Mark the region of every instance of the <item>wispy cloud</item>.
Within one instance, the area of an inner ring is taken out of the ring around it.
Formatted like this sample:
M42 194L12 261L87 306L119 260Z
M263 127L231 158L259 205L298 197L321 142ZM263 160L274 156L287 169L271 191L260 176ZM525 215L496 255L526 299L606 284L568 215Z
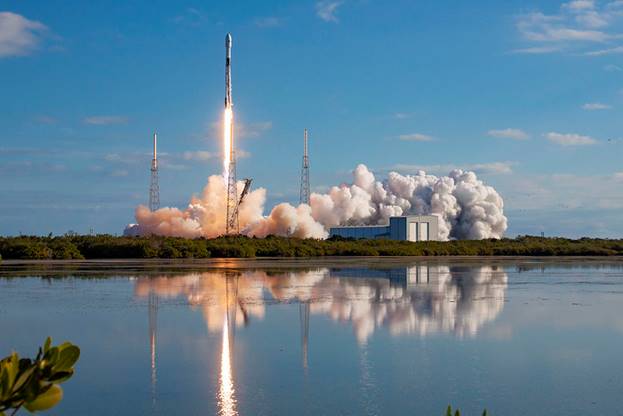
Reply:
M341 1L320 1L316 3L316 13L319 18L326 22L331 22L336 23L339 21L336 14L338 8L344 3Z
M0 12L0 58L5 57L29 55L33 51L40 45L42 33L46 31L47 27L41 23L11 12Z
M619 72L623 70L621 67L613 64L609 64L604 66L604 70L608 72Z
M40 174L51 173L59 173L67 171L67 166L62 163L51 163L47 161L35 160L15 160L13 161L5 161L7 162L0 161L0 172L36 173Z
M90 116L83 119L84 123L94 125L104 125L125 124L128 122L128 118L123 116L113 115L98 115L96 116Z
M110 153L105 155L104 156L104 160L109 161L107 162L124 163L134 163L138 160L137 159L133 157L129 158L127 154L125 157L120 154L116 153Z
M115 169L117 170L113 170L110 174L110 176L117 177L124 177L129 175L129 173L127 170L123 169Z
M617 181L623 181L623 172L617 172L613 174L613 179Z
M619 46L615 47L603 49L592 51L586 52L585 55L590 56L602 56L606 55L619 54L623 53L623 46Z
M613 108L609 105L601 103L587 103L582 105L582 109L589 111L604 110L610 109Z
M594 0L574 0L567 3L564 3L562 7L567 8L573 10L585 10L592 9L595 7Z
M576 146L593 145L599 142L597 140L589 136L582 135L571 133L564 134L555 132L550 132L544 135L548 140L556 144L564 146Z
M392 118L399 120L402 120L411 118L415 115L413 113L401 112L397 112L392 115Z
M252 154L251 153L251 152L241 149L237 149L236 152L236 157L241 158L250 158Z
M432 136L419 133L415 133L411 134L405 134L398 136L399 140L405 141L418 142L429 142L435 140Z
M254 23L257 27L262 28L267 28L280 26L283 20L279 18L274 16L269 16L267 17L259 17L254 20Z
M394 170L406 174L416 174L421 171L429 173L446 174L454 170L459 169L466 171L473 171L479 174L509 174L513 172L513 166L517 164L517 162L505 161L503 162L497 162L470 164L461 165L457 164L420 165L404 164L397 164L385 170Z
M198 150L196 151L186 151L182 153L182 158L185 160L206 161L218 156L220 155L216 154L206 151Z
M515 175L499 178L497 189L505 194L505 206L511 206L515 209L581 209L585 208L594 209L623 209L623 189L620 185L620 180L616 173L607 173L595 175L587 175L562 173L540 175L536 175L522 172L522 175Z
M236 127L238 137L245 138L253 138L261 136L265 132L272 128L272 121L262 121L248 124L241 124Z
M619 21L623 15L615 2L598 3L591 0L575 0L560 4L559 12L552 14L545 14L539 11L519 15L516 20L516 27L522 38L528 44L525 48L516 49L512 52L530 54L560 52L558 51L585 49L590 44L611 42L619 39L623 39L623 35L616 30L614 23ZM594 51L584 51L584 55L598 55L618 52L618 47L610 47Z
M544 54L556 52L563 50L561 46L539 46L537 47L531 47L515 49L510 52L520 54Z
M196 8L190 7L187 8L181 13L177 15L172 19L175 24L196 27L201 25L207 20L207 16L203 12Z
M519 129L511 128L503 129L496 130L498 129L489 130L486 134L492 137L517 140L525 140L530 137L527 133Z
M41 115L36 117L35 116L35 121L40 124L44 124L49 125L56 124L57 120L57 119L51 116L45 115Z
M235 136L238 138L256 138L261 136L272 128L272 121L262 121L250 123L244 123L237 120L235 127ZM222 133L222 121L215 121L211 123L211 133L212 137L219 137Z

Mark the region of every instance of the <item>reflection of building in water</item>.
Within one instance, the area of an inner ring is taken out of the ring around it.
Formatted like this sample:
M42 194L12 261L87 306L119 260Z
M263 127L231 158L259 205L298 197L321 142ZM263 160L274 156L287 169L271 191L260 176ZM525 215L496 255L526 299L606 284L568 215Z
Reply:
M378 328L386 327L392 335L407 334L425 335L437 332L447 332L462 336L474 336L483 325L493 320L502 311L507 283L507 276L503 269L492 266L446 266L421 262L411 267L387 270L369 269L324 269L275 273L260 271L246 271L238 273L236 277L225 278L223 273L211 272L172 277L139 278L136 283L137 296L147 296L151 291L162 297L185 296L193 307L202 309L209 331L219 331L225 319L229 321L232 334L236 326L247 325L252 316L262 320L266 301L300 302L301 341L303 366L307 365L309 330L309 314L325 314L337 321L352 323L358 342L365 342ZM231 283L237 281L234 289Z
M435 332L449 332L461 336L465 335L474 336L481 326L495 318L503 308L505 291L507 286L507 276L504 271L493 266L466 267L431 266L424 263L399 271L388 271L388 277L384 279L366 277L368 271L362 270L359 274L360 278L354 278L357 272L350 270L345 271L350 277L334 279L332 292L334 296L332 300L318 303L313 311L317 313L328 313L333 319L352 322L358 341L363 342L379 327L387 327L392 335L416 333L423 336Z

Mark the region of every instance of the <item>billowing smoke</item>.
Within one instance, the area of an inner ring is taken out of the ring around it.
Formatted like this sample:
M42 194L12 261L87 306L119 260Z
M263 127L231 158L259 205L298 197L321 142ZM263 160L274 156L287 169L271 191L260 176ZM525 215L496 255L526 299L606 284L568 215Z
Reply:
M353 183L332 187L327 194L311 194L310 205L302 204L296 207L285 202L274 207L267 217L263 215L266 191L262 188L250 192L239 206L239 221L242 234L261 237L271 234L307 238L327 238L329 227L340 225L386 224L390 216L410 215L435 215L439 217L440 239L468 239L501 238L507 227L507 220L503 213L503 200L494 188L486 185L472 172L454 170L448 176L438 177L421 171L414 175L402 175L391 171L385 181L378 181L370 170L361 163L353 172ZM225 233L226 190L223 177L211 175L201 197L193 197L185 211L174 208L163 208L153 212L141 205L136 210L137 224L127 226L125 235L147 235L151 234L190 237L214 237ZM238 186L241 193L243 185L241 181Z
M136 208L135 214L137 223L127 226L124 235L154 235L177 236L190 238L203 237L212 238L224 234L226 230L225 216L226 210L226 185L222 176L213 175L208 178L208 182L200 197L193 196L187 208L183 211L177 208L162 208L153 212L143 205ZM260 188L248 193L239 206L239 221L241 233L250 236L264 237L270 234L279 235L288 235L303 238L325 238L327 233L322 225L314 220L311 215L311 208L305 204L295 207L285 202L274 207L269 216L263 216L264 206L266 198L266 189ZM244 184L241 180L238 184L238 195L242 192Z
M503 213L503 200L495 190L478 179L475 173L453 170L448 176L438 177L421 171L414 175L402 175L392 171L384 182L377 181L373 173L361 163L353 172L354 180L353 185L332 186L328 194L313 194L310 201L314 218L326 227L341 225L385 224L391 216L410 215L437 215L440 220L439 226L440 238L446 240L450 238L466 239L501 238L507 227L507 220Z

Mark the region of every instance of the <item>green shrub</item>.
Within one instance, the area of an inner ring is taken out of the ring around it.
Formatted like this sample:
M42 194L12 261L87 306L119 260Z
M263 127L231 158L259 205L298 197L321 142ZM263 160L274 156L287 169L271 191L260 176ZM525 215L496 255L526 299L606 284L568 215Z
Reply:
M66 342L57 346L51 346L51 338L48 337L42 348L41 346L35 359L22 358L15 352L0 361L0 415L4 415L6 411L12 410L11 415L15 414L22 406L31 412L47 410L59 403L63 396L63 390L59 385L72 377L74 373L74 366L80 355L80 348L70 343Z
M85 236L71 234L60 237L0 237L0 254L5 259L47 259L166 258L176 259L181 258L236 257L301 257L324 256L448 256L452 255L473 256L604 256L623 255L623 240L545 238L529 236L522 236L512 239L468 241L426 242L415 242L384 240L358 240L335 237L327 240L305 239L271 236L264 238L250 238L242 236L231 236L208 239L203 238L193 239L155 236L143 237L117 237L109 235Z

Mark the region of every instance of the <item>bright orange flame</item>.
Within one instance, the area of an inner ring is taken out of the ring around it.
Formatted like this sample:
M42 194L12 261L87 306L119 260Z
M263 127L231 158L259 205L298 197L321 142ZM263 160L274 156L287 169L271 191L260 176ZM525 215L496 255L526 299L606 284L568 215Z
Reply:
M224 112L223 135L223 173L225 178L227 178L229 174L229 169L231 157L233 142L233 111L231 107L226 107Z
M219 394L218 398L219 404L219 415L228 416L237 416L235 393L231 368L231 361L230 352L228 318L227 313L225 313L222 336L222 349L221 358L220 379Z

